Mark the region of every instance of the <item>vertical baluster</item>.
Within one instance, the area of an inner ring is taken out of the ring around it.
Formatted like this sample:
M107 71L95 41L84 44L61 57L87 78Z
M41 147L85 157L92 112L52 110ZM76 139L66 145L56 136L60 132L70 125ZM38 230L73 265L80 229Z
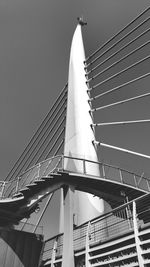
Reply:
M2 189L0 193L0 199L2 199L4 195L5 185L6 187L6 183L5 180L2 184Z
M123 178L121 169L119 169L120 179L121 183L123 183Z
M148 179L146 179L148 190L150 193L150 187Z
M137 188L138 186L135 174L133 175L134 179L135 185Z
M103 178L106 178L105 171L105 166L106 165L102 164L102 168Z
M86 168L85 159L83 159L83 173L86 174Z
M64 170L64 155L61 155L62 161L62 170Z
M90 260L89 262L89 257L90 243L89 245L90 241L89 243L90 239L90 231L91 223L89 222L87 226L86 236L86 240L85 249L86 247L85 254L85 266L87 267L91 267Z
M15 194L17 194L19 189L19 184L21 177L18 177L17 180L16 187Z

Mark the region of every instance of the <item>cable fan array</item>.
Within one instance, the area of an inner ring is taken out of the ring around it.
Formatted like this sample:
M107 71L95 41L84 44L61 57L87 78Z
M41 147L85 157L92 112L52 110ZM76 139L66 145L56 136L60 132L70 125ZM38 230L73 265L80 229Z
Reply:
M99 118L99 111L105 110L126 104L131 102L135 102L150 96L150 92L144 92L137 89L142 85L146 83L148 88L148 83L150 76L150 8L148 8L128 24L93 53L84 61L88 88L88 92L90 97L91 113L95 117ZM31 139L29 143L5 179L8 181L13 179L32 166L46 159L59 153L62 149L64 142L64 137L66 113L67 91L67 84L63 89L45 118ZM94 128L100 126L110 126L150 122L149 118L145 119L126 121L96 122L91 125ZM97 141L94 144L116 149L120 149L120 148ZM115 99L115 102L105 103L106 97L110 100ZM116 101L116 97L117 95L118 101ZM125 99L121 99L124 95ZM100 102L102 105L98 106Z
M67 89L68 85L66 85L62 90L52 107L40 125L35 133L22 153L10 171L5 179L7 181L11 180L18 176L26 170L32 166L46 159L59 153L61 154L64 142L65 123L66 117L67 94Z
M148 90L150 78L150 53L149 55L150 47L150 6L145 10L111 38L88 57L84 61L87 81L88 91L90 98L89 102L91 106L91 113L95 118L99 119L100 115L100 111L110 110L112 114L114 108L122 106L132 102L136 103L140 100L150 97L150 92ZM150 119L141 118L141 119L102 122L97 121L91 125L94 128L100 126L130 125L140 123L149 123ZM109 148L118 150L136 155L150 158L149 156L139 153L103 143L97 140L94 144ZM145 85L147 89L144 89Z

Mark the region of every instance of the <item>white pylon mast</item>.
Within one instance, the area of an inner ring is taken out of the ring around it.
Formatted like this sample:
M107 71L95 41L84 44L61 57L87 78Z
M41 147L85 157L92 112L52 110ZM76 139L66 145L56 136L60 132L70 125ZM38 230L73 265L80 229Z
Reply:
M66 156L86 159L87 160L98 161L97 152L95 147L93 144L93 140L95 140L95 135L91 127L93 121L89 111L91 108L89 104L89 96L87 92L88 88L86 82L85 72L84 65L85 55L83 42L82 35L81 24L78 24L74 34L71 47L69 67L68 88L68 98L67 107L66 128L65 134L64 155ZM94 217L99 215L104 212L104 202L97 197L93 198L92 194L82 193L78 193L78 201L76 198L77 220L77 224L80 224ZM69 159L65 159L64 164L64 168L69 171L74 172L83 173L83 165L81 161L77 160ZM85 171L86 169L86 174L100 176L99 166L96 164L86 162ZM85 211L85 201L87 209Z
M68 88L68 95L67 110L66 125L64 149L64 155L70 157L70 158L64 158L64 169L71 172L83 173L83 161L71 159L72 157L95 161L98 162L97 153L92 140L95 140L95 136L91 126L93 122L90 113L89 97L87 92L88 88L86 82L84 65L85 55L82 36L81 27L84 24L82 20L79 20L79 23L76 28L73 38L71 47L69 67ZM103 213L104 213L104 201L90 194L81 192L75 192L74 188L68 186L68 190L65 190L64 203L64 232L63 255L63 267L67 267L74 266L73 259L73 227L72 223L73 215L77 215L77 223L78 225L95 217ZM88 162L86 162L85 170L86 174L100 176L99 165ZM67 258L68 251L72 257Z
M93 145L92 141L95 137L92 128L91 130L91 125L93 122L91 116L89 112L90 106L88 102L89 98L87 91L88 89L86 83L84 64L85 56L83 43L81 29L81 25L79 24L76 29L73 37L70 55L69 71L68 84L68 99L67 108L66 129L65 136L64 155L66 156L89 159L89 160L98 161L96 151ZM80 161L65 159L65 169L72 171L82 172L83 170L82 166ZM99 176L99 167L96 165L92 167L87 165L87 173Z

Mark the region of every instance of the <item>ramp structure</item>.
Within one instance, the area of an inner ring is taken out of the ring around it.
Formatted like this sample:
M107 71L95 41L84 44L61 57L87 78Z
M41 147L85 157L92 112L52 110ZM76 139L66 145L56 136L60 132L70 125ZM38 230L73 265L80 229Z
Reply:
M147 80L147 85L150 74L150 58L149 51L150 45L149 18L150 8L148 8L138 16L87 58L85 58L81 29L84 24L81 18L74 34L71 47L68 82L61 92L53 106L8 175L5 180L0 182L0 226L11 228L25 218L29 218L32 213L37 209L39 202L49 195L49 201L56 190L63 189L63 201L61 211L60 229L63 229L63 233L47 241L44 247L51 247L44 250L43 262L41 266L61 266L66 267L83 266L145 266L150 260L146 257L150 244L148 235L149 209L150 178L137 174L119 167L110 165L98 159L98 147L116 150L144 158L150 159L150 155L145 155L137 151L133 151L102 142L98 137L100 133L96 130L101 127L109 127L117 125L123 125L145 124L150 122L149 118L137 120L103 122L97 121L101 110L110 109L131 102L139 101L150 96L149 91L144 90L144 84L141 92L138 83ZM126 98L99 106L99 100L111 94L114 100L113 94L129 87L134 92ZM141 207L144 203L147 208L142 212ZM121 243L121 248L117 247L117 242Z

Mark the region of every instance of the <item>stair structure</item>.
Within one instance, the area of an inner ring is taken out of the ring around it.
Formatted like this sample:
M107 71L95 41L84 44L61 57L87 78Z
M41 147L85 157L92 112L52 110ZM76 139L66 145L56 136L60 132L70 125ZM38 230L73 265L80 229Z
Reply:
M16 179L8 182L1 182L0 214L1 218L0 225L4 225L17 224L22 218L29 217L32 212L37 208L39 202L49 194L69 184L75 186L76 190L87 192L103 197L113 208L125 202L125 197L121 195L123 191L128 196L130 200L149 192L149 180L144 177L141 178L140 176L118 168L100 163L101 162L93 162L93 164L100 164L103 168L103 172L100 177L89 175L86 171L86 166L89 162L89 160L82 159L78 159L83 167L82 173L76 173L65 170L63 164L65 156L61 156L56 156L46 160L36 165L25 172ZM127 176L131 175L132 181L130 178L130 184L125 183L126 179L123 179L122 173ZM73 161L77 159L70 157L69 160ZM113 191L113 195L109 193ZM100 189L103 188L103 191Z

